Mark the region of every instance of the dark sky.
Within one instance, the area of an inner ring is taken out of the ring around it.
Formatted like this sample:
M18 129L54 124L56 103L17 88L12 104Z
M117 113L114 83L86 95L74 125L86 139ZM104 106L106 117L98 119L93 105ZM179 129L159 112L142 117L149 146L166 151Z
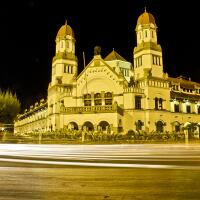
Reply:
M188 1L175 0L171 1L157 0L103 0L99 1L85 0L53 0L49 1L35 0L27 0L9 1L0 4L0 36L1 40L0 51L0 88L5 89L9 88L16 93L22 104L23 108L47 95L47 88L50 81L51 73L51 62L55 52L55 38L58 30L64 24L66 19L75 32L76 44L76 54L79 60L79 73L82 69L82 52L85 52L87 64L93 57L93 49L96 44L102 47L102 58L111 52L113 48L125 58L132 63L132 51L136 43L135 28L138 16L143 13L145 5L148 11L154 15L158 29L158 41L162 46L164 62L164 70L168 72L170 76L175 77L182 75L187 77L191 77L194 81L200 82L200 66L199 62L200 54L199 13L198 1L194 0Z

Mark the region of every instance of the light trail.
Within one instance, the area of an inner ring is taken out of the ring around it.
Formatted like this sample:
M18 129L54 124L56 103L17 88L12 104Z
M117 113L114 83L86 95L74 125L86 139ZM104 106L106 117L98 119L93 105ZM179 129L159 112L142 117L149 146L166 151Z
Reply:
M195 169L200 170L200 145L186 145L182 144L174 145L157 145L153 144L141 145L46 145L12 144L0 144L0 162L19 163L44 164L48 165L79 166L104 167L117 167L140 168L150 168L173 169Z
M94 167L108 167L127 168L151 168L156 169L154 168L161 169L191 169L200 170L200 166L187 166L169 165L163 165L139 164L130 164L112 163L100 163L82 162L76 162L58 161L48 161L34 160L16 159L10 159L0 158L0 161L7 162L25 163L32 164L41 164L56 165L71 166L75 166Z

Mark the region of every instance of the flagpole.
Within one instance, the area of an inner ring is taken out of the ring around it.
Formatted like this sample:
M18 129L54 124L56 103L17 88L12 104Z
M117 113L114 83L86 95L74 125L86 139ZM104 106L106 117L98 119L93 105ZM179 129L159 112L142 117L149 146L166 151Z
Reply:
M85 74L86 86L86 93L88 94L87 80L87 75L85 70ZM83 58L84 70L86 66L84 65L86 65L85 62L85 54L83 50Z

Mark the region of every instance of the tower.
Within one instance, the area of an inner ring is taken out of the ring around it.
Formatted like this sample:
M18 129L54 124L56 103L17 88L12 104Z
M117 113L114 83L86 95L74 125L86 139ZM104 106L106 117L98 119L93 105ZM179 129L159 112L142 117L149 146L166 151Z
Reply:
M51 85L60 84L72 84L73 81L77 74L77 59L75 55L75 40L74 33L72 29L67 23L67 20L66 22L59 30L57 34L55 42L56 42L56 50L55 55L52 62L52 81Z
M64 106L64 97L71 97L73 92L74 82L76 81L77 73L77 58L75 54L75 40L74 33L71 27L66 22L59 30L57 34L55 42L56 42L56 51L52 61L52 73L51 82L48 88L48 114L47 125L49 130L55 130L60 128L60 115L61 107Z
M137 21L136 29L137 45L134 49L134 71L135 79L137 80L145 77L150 75L154 77L162 78L163 76L163 66L162 51L161 47L157 42L157 27L155 21L155 20L152 14L147 12L146 8L144 13L140 15Z

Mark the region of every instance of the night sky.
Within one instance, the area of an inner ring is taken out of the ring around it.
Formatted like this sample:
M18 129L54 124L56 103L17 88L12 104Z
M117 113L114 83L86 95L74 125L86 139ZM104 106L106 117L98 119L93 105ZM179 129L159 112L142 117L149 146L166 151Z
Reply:
M180 75L189 77L194 81L200 82L200 66L199 62L200 54L200 34L199 30L200 22L198 1L194 0L188 1L172 0L174 1L154 0L106 0L97 1L81 0L53 0L49 1L35 0L20 0L16 1L6 1L0 4L0 36L1 40L0 49L0 89L9 89L16 93L22 105L22 109L29 106L42 98L46 98L48 85L51 77L51 62L55 52L55 38L58 30L64 24L66 19L74 31L76 40L76 52L79 62L79 74L83 68L82 53L84 50L86 57L86 65L93 57L93 50L96 45L101 46L103 58L114 49L126 59L131 62L133 57L132 51L136 44L135 26L138 18L144 11L145 5L148 11L154 15L158 29L158 42L161 46L163 51L164 71L174 78Z

